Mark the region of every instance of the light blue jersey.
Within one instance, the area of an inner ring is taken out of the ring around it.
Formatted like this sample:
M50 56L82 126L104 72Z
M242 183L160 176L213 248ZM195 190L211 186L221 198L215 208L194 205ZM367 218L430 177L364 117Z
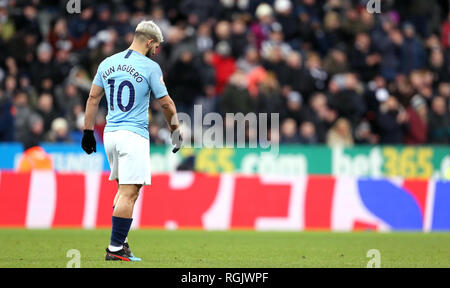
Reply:
M98 68L98 70L93 82L97 86L104 88L107 99L108 107L107 123L105 128L105 132L111 132L119 130L127 130L138 134L148 139L149 138L148 125L148 112L151 90L157 99L169 94L164 83L161 68L157 63L136 51L129 49L109 57L102 61Z

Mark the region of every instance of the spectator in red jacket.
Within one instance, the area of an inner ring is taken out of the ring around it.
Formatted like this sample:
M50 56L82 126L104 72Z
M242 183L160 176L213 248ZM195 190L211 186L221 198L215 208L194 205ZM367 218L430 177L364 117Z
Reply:
M254 39L255 43L254 43L259 50L261 48L262 42L269 38L269 30L270 24L274 22L273 10L271 6L266 3L262 3L256 8L255 15L257 20L250 26L250 30Z
M421 144L425 144L427 140L428 130L427 123L427 119L428 109L425 100L421 96L417 95L412 98L410 106L407 109L408 117L409 121L408 130L405 135L405 144L414 145Z
M442 32L441 36L442 44L443 48L449 48L450 46L450 11L447 18L447 19L442 25Z
M235 59L231 55L231 48L229 44L224 41L220 41L216 46L215 52L212 58L212 64L215 70L216 78L216 94L219 95L222 93L230 77L234 72L236 67L236 63Z

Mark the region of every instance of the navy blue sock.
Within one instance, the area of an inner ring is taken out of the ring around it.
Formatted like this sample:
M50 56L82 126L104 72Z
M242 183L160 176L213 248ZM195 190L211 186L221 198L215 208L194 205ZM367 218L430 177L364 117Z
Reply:
M120 247L124 243L130 229L133 219L131 218L123 218L112 216L112 230L110 244L111 245L116 247Z

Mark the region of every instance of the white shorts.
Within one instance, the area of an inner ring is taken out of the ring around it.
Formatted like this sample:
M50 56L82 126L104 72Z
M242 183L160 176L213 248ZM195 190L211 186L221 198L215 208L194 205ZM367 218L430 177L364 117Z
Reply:
M104 142L105 150L111 171L109 180L118 180L119 184L130 184L151 185L150 148L149 140L133 132L125 130L119 130L117 131L104 133Z

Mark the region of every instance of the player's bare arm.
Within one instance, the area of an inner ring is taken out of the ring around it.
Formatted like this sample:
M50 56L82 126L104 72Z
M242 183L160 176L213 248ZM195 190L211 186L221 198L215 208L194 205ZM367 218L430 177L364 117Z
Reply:
M179 128L179 123L178 119L175 105L173 101L169 95L159 98L158 101L164 114L166 120L170 129L172 137L172 143L174 146L173 153L176 153L181 147L183 139L182 134Z
M94 129L95 119L100 101L104 94L104 89L94 84L93 84L90 91L89 97L87 101L85 115L85 129L89 130L93 130Z
M175 104L169 95L166 95L166 96L159 98L158 101L165 116L165 118L167 122L171 132L175 131L179 126L178 118L177 117Z
M93 84L90 91L89 97L87 101L85 115L85 123L83 136L82 143L82 147L85 152L89 154L96 151L96 143L93 130L94 130L95 120L96 115L98 110L99 103L104 94L104 89L94 84Z

